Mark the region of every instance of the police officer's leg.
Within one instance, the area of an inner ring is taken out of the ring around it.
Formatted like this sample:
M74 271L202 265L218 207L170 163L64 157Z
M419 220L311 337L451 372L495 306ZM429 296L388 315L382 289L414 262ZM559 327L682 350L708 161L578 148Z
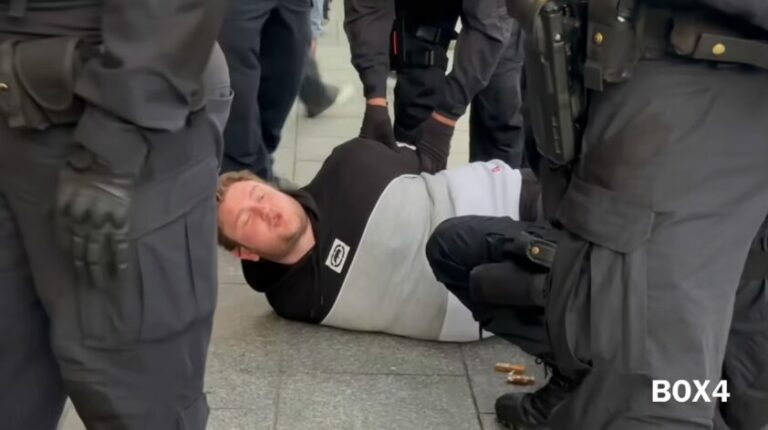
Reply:
M225 154L222 167L223 171L250 170L261 177L269 179L271 162L269 154L264 144L261 127L261 115L258 102L259 87L262 81L261 42L262 29L272 10L277 5L277 0L231 0L228 14L222 26L219 42L224 53L230 70L231 84L234 94L231 112L225 131Z
M491 244L501 238L521 238L521 232L530 228L527 224L504 218L468 216L450 219L439 225L427 244L427 255L437 279L446 285L473 313L484 329L494 333L519 346L528 353L536 356L549 366L553 364L549 341L544 324L542 309L528 306L500 305L479 301L476 297L479 292L470 290L477 288L477 270L490 267L486 263L496 262L498 258ZM546 385L533 393L508 393L496 399L495 408L498 421L513 428L541 428L546 425L551 413L576 387L578 380L566 377L552 367L552 376ZM545 276L543 272L531 273L514 270L512 276L503 279L504 289L499 292L508 297L525 295L516 290L532 285ZM555 236L550 232L547 236Z
M26 253L16 219L5 196L12 192L18 192L24 183L13 184L8 171L13 167L7 164L10 160L6 151L8 143L4 135L0 149L0 219L0 400L0 418L2 428L9 430L25 430L30 429L51 430L55 428L63 407L65 396L57 365L50 347L48 318L35 290Z
M444 91L446 70L438 66L416 67L407 66L397 72L397 81L394 91L394 131L396 140L400 142L412 142L416 138L415 134L420 126L431 114L439 102Z
M470 128L469 161L482 161L494 159L502 160L515 169L522 166L524 155L524 135L520 82L523 69L523 60L522 29L517 25L506 45L506 48L487 86L473 98L470 111Z
M751 247L755 257L747 266L737 293L733 317L724 364L724 376L727 381L731 397L721 406L725 420L731 429L748 430L764 429L768 424L768 287L766 280L768 268L766 256L768 249L768 220L767 218Z
M446 220L435 229L426 245L426 254L437 280L442 283L472 312L475 319L487 330L516 344L530 354L540 356L548 352L548 344L542 318L543 314L541 308L501 306L480 302L472 298L470 292L470 273L478 266L495 261L490 252L489 237L519 237L527 224L506 217L463 216Z
M686 380L696 395L694 380L710 381L709 396L720 377L737 286L751 240L768 211L768 154L765 144L767 106L763 103L744 103L768 96L768 73L738 68L713 69L707 65L670 61L641 62L631 80L594 96L581 160L560 208L561 222L573 235L559 242L557 258L552 270L552 288L548 309L549 327L561 366L567 350L583 360L591 360L592 369L577 392L554 412L551 426L556 429L634 430L641 429L709 429L713 426L714 401L653 403L653 380ZM558 306L578 297L585 306Z
M9 199L21 231L38 294L50 317L51 343L68 394L89 429L204 429L207 416L207 406L202 389L206 352L210 334L216 287L215 230L215 199L218 131L205 112L200 112L191 118L188 127L177 133L146 133L153 146L143 178L135 191L132 224L135 239L129 271L131 281L116 288L95 289L89 282L76 282L71 256L55 242L54 209L58 172L72 145L70 130L57 128L41 133L2 132L13 138L16 148L8 163L17 166L12 172L17 188Z
M215 44L211 54L211 57L203 75L203 83L206 93L206 110L211 117L219 130L223 133L230 114L233 95L226 59L219 45Z
M311 6L310 0L279 0L280 5L264 27L261 46L263 71L262 82L258 98L261 109L261 125L265 146L271 155L276 149L280 141L281 132L287 117L297 97L304 74L305 63L308 55L311 38L310 18Z

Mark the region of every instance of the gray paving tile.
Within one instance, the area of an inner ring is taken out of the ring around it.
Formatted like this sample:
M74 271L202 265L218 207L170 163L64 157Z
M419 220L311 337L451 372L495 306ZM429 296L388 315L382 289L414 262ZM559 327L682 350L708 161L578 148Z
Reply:
M315 138L319 137L330 138L338 138L342 141L348 140L358 134L361 123L360 117L319 117L314 119L304 118L300 118L298 126L298 138L297 142L301 142L305 138Z
M456 130L454 134L453 138L451 142L451 151L454 151L468 153L469 151L469 135L468 131Z
M478 421L465 380L461 377L370 375L335 375L311 373L301 373L285 377L281 389L277 425L277 430L479 430Z
M469 159L469 153L454 151L452 150L450 153L447 165L449 169L461 166L467 164Z
M220 345L215 342L209 348L206 376L206 387L214 387L218 389L227 389L227 384L233 384L232 388L239 386L245 382L237 378L242 375L269 375L273 376L279 374L280 364L283 348L278 341L260 338L244 339L240 345Z
M218 270L218 279L220 284L246 284L242 274L241 264L239 260L221 248L217 246Z
M324 161L330 154L334 148L347 140L335 137L325 138L320 137L316 138L305 137L301 139L296 152L296 159L299 161Z
M485 341L463 345L462 348L479 412L484 413L493 413L495 399L502 394L515 391L519 392L537 390L544 381L543 367L535 364L535 359L513 345L499 338L493 338ZM494 367L497 362L507 362L517 364L523 364L528 367L527 374L535 377L539 384L533 387L520 387L512 385L506 383L505 375L494 371Z
M329 46L319 45L317 53L317 60L320 70L345 70L353 69L351 62L351 54L348 46L344 45L339 45Z
M483 430L509 430L508 428L503 426L497 422L495 414L480 414L480 418Z
M277 331L284 327L284 321L275 314L267 302L265 296L252 290L249 286L241 284L220 284L219 289L218 305L216 310L213 331L213 344L219 346L226 346L246 344L253 338L262 339L273 339L277 337Z
M283 369L288 372L301 371L348 373L442 375L465 375L461 352L456 344L420 341L387 335L354 332L304 324L294 323L285 331L287 348L283 363Z
M259 410L251 409L212 409L209 417L207 430L268 430L272 428L273 419L271 415Z
M296 154L295 146L290 147L286 146L280 146L274 155L274 162L273 167L275 174L281 177L290 179L292 180L295 174L295 152Z
M272 422L274 418L275 402L277 398L277 392L280 381L279 375L263 373L247 373L232 370L209 375L206 380L205 389L210 407L214 409L224 408L229 409L251 409L259 412L260 416L266 421Z
M86 430L85 426L80 419L75 410L71 402L68 399L65 405L59 425L59 430Z
M294 181L297 186L304 186L308 184L315 176L317 172L322 165L322 161L296 161L296 166L295 170Z

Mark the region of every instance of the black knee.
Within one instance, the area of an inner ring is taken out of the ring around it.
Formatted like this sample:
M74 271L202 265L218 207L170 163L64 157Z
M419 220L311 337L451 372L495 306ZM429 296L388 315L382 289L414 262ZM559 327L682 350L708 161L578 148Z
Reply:
M453 283L458 278L468 279L469 270L463 267L457 254L457 248L461 246L460 234L462 222L460 218L453 218L444 221L438 225L429 238L426 245L426 255L429 263L438 281L447 285Z

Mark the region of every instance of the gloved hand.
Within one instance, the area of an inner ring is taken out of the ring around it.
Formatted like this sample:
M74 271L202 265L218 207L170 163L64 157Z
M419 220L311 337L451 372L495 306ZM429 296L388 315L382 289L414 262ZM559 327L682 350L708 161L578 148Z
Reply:
M115 288L127 282L126 276L130 257L129 246L129 213L135 181L132 177L113 174L104 166L95 161L93 154L88 151L83 151L67 163L60 173L56 212L63 239L71 249L78 281L101 289L115 283Z
M450 144L454 131L454 127L443 123L431 116L423 124L420 130L420 134L416 145L421 167L424 172L434 174L446 168L450 149Z
M366 108L360 132L359 137L380 142L391 148L397 148L392 124L387 107L385 106L366 104Z

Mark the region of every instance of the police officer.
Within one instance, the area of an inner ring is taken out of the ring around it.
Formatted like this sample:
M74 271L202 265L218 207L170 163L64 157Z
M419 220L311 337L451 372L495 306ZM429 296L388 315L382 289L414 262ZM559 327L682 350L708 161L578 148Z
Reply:
M55 429L67 395L89 429L204 429L209 411L202 385L216 293L215 192L221 137L214 118L221 122L227 111L206 112L206 92L217 101L210 106L226 109L230 92L226 87L226 68L205 72L211 81L204 86L202 80L223 15L222 1L150 0L36 1L5 0L0 2L0 346L0 421L6 430Z
M223 167L224 171L250 170L265 180L273 181L273 156L280 142L282 129L299 91L304 73L305 62L310 48L311 37L310 16L312 0L231 0L219 40L229 65L232 85L235 94L230 119L225 130L225 149Z
M363 82L366 101L366 111L361 132L362 136L389 143L396 141L416 144L422 152L447 153L456 120L463 115L471 101L470 132L470 161L500 159L515 167L521 166L523 155L523 141L520 88L520 76L522 68L522 52L519 26L506 15L503 2L495 0L412 1L398 1L346 0L345 5L345 27L352 50L352 61ZM386 105L386 79L391 65L396 71L394 134ZM455 38L455 25L461 15L463 27L458 39L451 73L446 77L448 61L447 52L450 41ZM445 166L431 166L428 170L439 170Z
M524 23L531 39L528 65L534 129L543 160L540 175L544 194L559 194L545 206L546 215L561 228L545 302L548 352L559 372L581 385L550 386L532 395L508 397L510 421L521 428L588 429L764 429L768 424L765 401L768 396L768 309L766 241L768 205L768 150L765 142L768 86L768 4L758 0L644 1L533 2L509 0L510 10ZM693 390L687 401L654 402L654 386L666 383ZM456 224L439 232L445 241L459 233ZM579 104L589 95L588 119ZM552 181L566 172L566 181ZM703 383L705 396L697 395Z

